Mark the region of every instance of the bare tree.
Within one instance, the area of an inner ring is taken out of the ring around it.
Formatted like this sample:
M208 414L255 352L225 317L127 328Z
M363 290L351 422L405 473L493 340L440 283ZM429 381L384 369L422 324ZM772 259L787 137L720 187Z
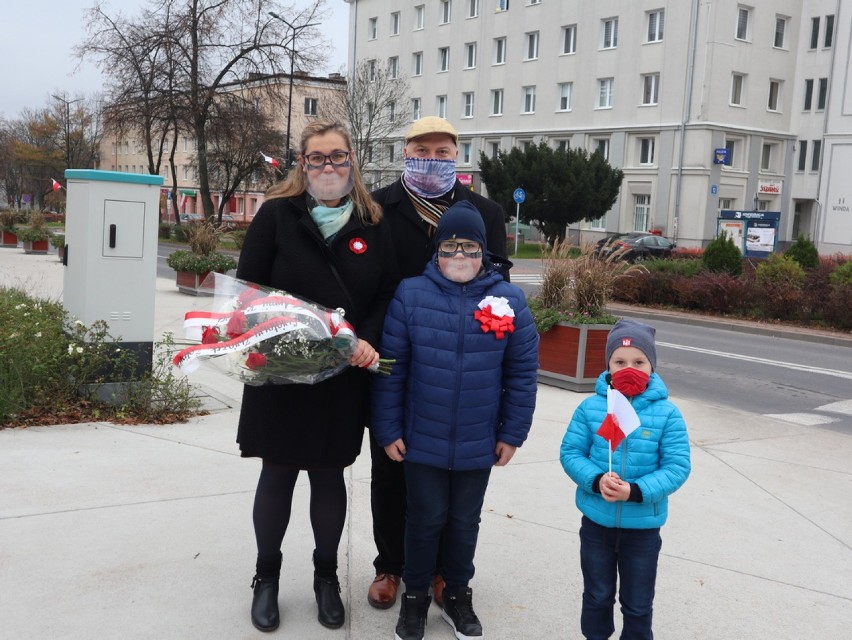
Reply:
M348 123L353 139L358 163L367 178L372 177L373 186L380 184L384 173L391 171L398 173L399 167L395 153L389 152L401 136L400 132L410 108L410 85L406 76L399 75L398 68L391 63L380 65L376 60L362 60L348 76L346 92L337 93L338 101L331 106L334 116Z

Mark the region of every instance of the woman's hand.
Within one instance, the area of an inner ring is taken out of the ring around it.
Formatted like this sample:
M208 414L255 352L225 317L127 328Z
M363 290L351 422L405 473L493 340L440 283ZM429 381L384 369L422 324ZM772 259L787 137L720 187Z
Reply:
M398 439L384 447L386 454L393 460L399 462L403 461L406 450L404 443L402 439Z
M350 365L363 368L367 368L378 362L380 356L378 352L367 342L361 339L358 339L355 351L350 358Z

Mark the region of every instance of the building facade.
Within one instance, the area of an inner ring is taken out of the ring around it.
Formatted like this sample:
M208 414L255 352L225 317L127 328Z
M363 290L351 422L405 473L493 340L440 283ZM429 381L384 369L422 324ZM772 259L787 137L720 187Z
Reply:
M327 78L294 73L292 87L292 110L288 112L286 101L282 109L270 100L270 92L277 91L289 99L290 75L284 75L274 78L236 83L223 87L222 91L235 92L254 103L256 109L263 110L271 115L277 129L286 135L289 115L290 146L297 150L302 130L307 124L321 116L339 112L338 94L345 92L346 82L339 74L330 74ZM197 158L197 145L192 131L183 131L179 135L174 164L177 170L178 188L177 204L172 203L168 197L172 182L171 165L166 151L159 171L165 180L161 196L162 218L167 221L174 220L176 215L196 216L202 212L198 183ZM119 127L110 127L106 117L107 124L101 145L100 164L98 169L134 173L148 173L147 151L138 132ZM249 222L264 201L264 194L269 185L269 178L256 177L243 182L242 188L229 200L224 212L237 221ZM278 160L284 169L287 155L286 148L257 148L258 158L262 152ZM223 194L211 184L211 195L217 211ZM275 177L281 179L284 173L277 170Z
M555 148L581 148L602 153L625 173L621 193L613 209L596 222L582 224L582 237L591 240L613 231L655 230L677 239L679 246L704 246L718 234L721 210L780 212L777 233L779 250L801 234L812 238L823 253L852 251L852 193L847 201L845 176L852 170L852 89L847 89L852 23L849 18L852 0L520 0L346 0L350 6L350 67L365 59L402 68L409 79L412 97L406 122L426 114L446 117L460 130L458 172L471 174L473 188L479 188L478 157L543 141Z

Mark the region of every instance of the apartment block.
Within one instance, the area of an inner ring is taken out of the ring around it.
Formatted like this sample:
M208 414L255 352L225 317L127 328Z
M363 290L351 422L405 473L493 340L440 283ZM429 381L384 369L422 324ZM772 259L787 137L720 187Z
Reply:
M852 0L489 0L347 0L350 13L350 67L365 59L384 64L395 59L411 85L411 104L399 132L401 138L408 121L424 115L439 115L451 121L460 131L458 172L471 174L472 185L479 190L478 157L543 141L555 148L580 148L603 154L626 174L617 203L605 216L574 231L590 241L608 232L657 230L677 239L679 246L704 246L718 234L721 210L753 216L755 212L778 212L777 242L779 251L801 234L811 237L823 253L852 251L852 181L844 178L852 172L852 91L848 86Z

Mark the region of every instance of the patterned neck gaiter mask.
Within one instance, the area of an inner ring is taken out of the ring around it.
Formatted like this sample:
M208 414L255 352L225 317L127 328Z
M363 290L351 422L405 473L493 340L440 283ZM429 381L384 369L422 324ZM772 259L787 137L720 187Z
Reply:
M454 186L456 179L456 165L455 160L449 160L414 158L405 158L405 166L403 179L407 187L418 196L425 198L437 198L449 192Z

